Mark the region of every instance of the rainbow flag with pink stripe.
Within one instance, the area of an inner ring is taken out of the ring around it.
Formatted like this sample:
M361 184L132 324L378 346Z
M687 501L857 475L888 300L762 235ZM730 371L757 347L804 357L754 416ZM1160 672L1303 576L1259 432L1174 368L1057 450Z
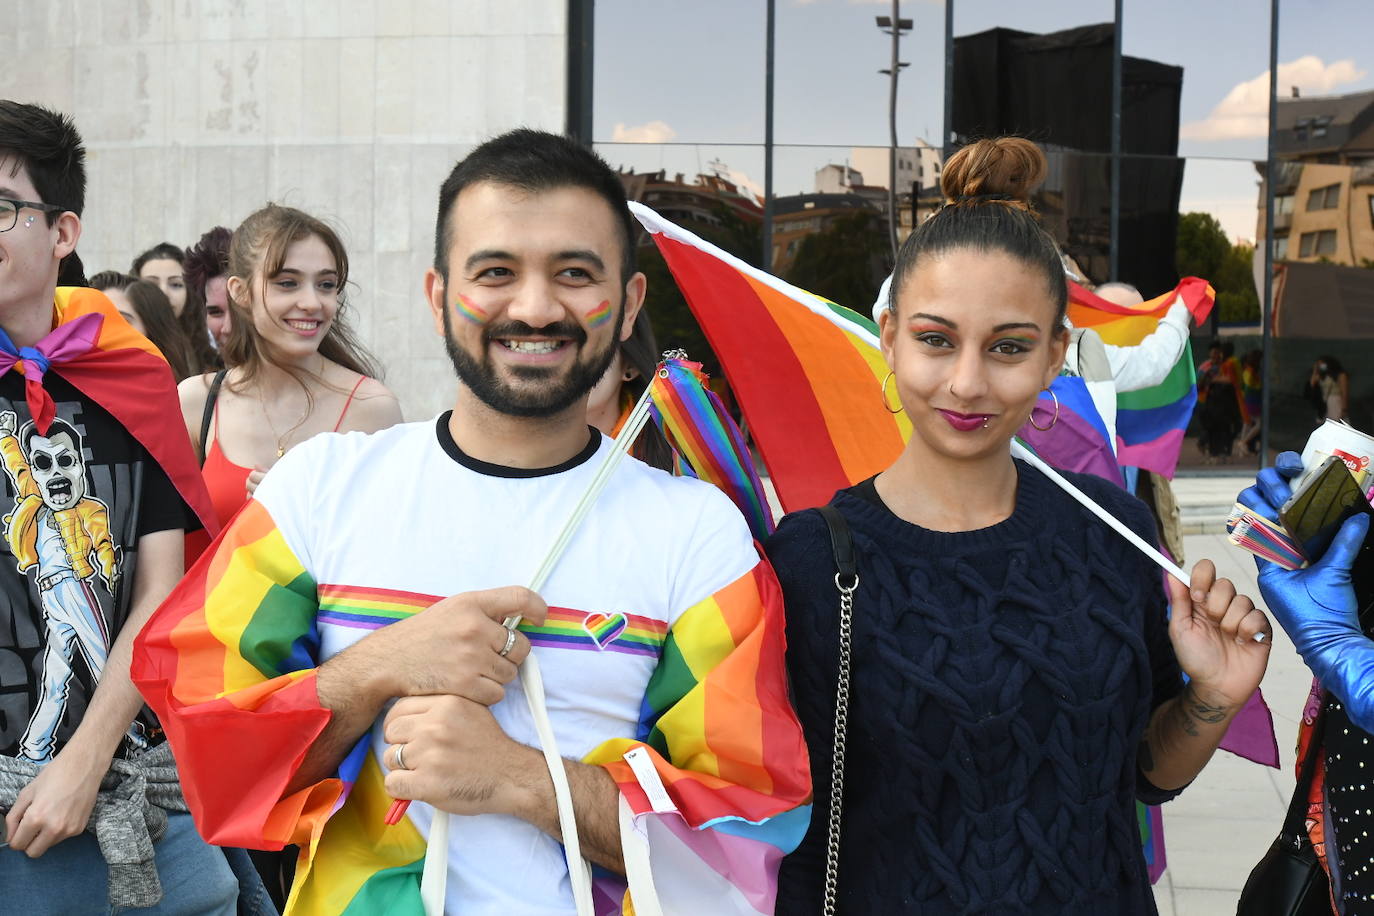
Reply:
M1117 394L1117 456L1120 464L1138 467L1172 477L1176 468L1184 434L1197 402L1194 366L1190 346L1186 345L1167 377L1154 387ZM1093 328L1109 346L1135 346L1152 333L1177 298L1184 302L1197 325L1202 326L1214 303L1216 293L1206 280L1187 276L1174 290L1137 305L1125 307L1108 301L1070 281L1069 319L1079 328Z
M713 484L724 491L739 508L756 540L764 541L776 525L763 487L742 434L717 395L706 386L701 364L676 356L663 359L649 388L652 414L668 443L685 463L684 473Z
M202 835L212 843L270 850L294 843L303 849L287 914L422 914L419 886L427 842L409 819L385 826L390 800L369 735L363 735L333 776L286 795L302 759L330 720L315 691L322 626L374 630L429 608L440 596L348 584L318 584L292 549L266 505L252 499L164 602L136 640L132 679L161 719L176 755L187 801ZM629 804L638 829L648 836L659 897L672 912L757 914L772 913L778 864L805 834L811 812L807 750L789 701L784 663L784 618L780 588L762 559L749 572L679 614L672 624L639 615L552 608L544 625L524 627L533 644L655 656L633 738L609 739L586 756L586 762L604 766ZM598 914L633 913L624 878L597 869L594 882Z
M687 611L673 624L645 696L638 738L608 740L583 759L602 766L611 774L650 842L654 879L667 911L677 913L760 914L773 913L778 865L803 837L810 821L810 775L806 749L787 694L782 637L785 625L780 589L766 562ZM642 747L653 769L637 771L625 757Z

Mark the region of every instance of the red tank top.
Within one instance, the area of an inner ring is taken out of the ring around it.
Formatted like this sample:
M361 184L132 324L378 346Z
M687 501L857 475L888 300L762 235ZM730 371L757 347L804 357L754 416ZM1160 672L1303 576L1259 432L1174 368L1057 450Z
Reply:
M226 525L249 500L245 485L253 469L235 464L226 457L220 447L218 428L218 403L213 411L213 433L201 472L222 529ZM189 568L210 543L203 530L188 535L186 546L186 567ZM361 376L350 393L333 428L334 433L338 431L358 389L366 377Z

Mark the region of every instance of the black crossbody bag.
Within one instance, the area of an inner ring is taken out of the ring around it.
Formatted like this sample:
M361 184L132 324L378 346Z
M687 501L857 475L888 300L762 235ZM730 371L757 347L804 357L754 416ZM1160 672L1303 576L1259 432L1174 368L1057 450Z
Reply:
M1323 749L1326 714L1323 709L1318 718L1280 834L1250 874L1241 893L1237 909L1238 916L1330 916L1332 909L1329 879L1318 858L1306 828L1309 793Z

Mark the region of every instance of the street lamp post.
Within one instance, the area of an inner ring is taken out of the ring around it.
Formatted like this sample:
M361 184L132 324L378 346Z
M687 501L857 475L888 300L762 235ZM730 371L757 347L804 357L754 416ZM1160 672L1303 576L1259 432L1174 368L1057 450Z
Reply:
M890 77L889 115L890 137L888 207L889 234L894 264L897 254L898 246L896 198L898 137L897 128L897 90L899 71L909 64L899 61L899 46L901 34L912 28L912 20L901 18L899 14L900 0L892 0L892 15L875 17L878 27L891 35L891 67L878 71Z

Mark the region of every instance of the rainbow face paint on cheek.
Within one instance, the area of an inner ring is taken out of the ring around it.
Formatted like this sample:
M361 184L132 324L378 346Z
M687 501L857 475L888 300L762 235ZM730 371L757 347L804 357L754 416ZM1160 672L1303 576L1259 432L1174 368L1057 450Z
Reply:
M612 316L612 310L610 300L605 300L596 308L587 314L586 319L588 326L594 328L599 327L609 321Z
M457 311L472 323L482 325L489 321L488 313L461 293L457 297Z

